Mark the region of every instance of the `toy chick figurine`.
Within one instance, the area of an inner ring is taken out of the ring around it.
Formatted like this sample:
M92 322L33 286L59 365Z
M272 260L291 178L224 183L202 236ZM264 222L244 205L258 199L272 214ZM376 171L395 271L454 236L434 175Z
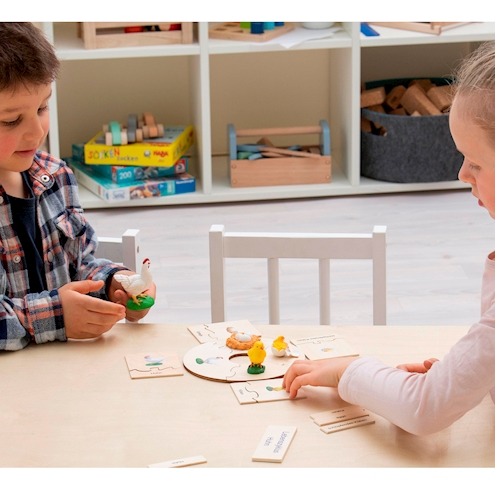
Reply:
M252 348L248 350L247 354L251 362L247 370L248 374L262 374L265 370L265 366L262 364L266 356L266 352L264 349L264 345L262 341L258 341L254 343Z
M274 356L281 357L287 356L286 355L288 349L288 345L285 341L283 336L279 336L273 341L272 345L271 350Z

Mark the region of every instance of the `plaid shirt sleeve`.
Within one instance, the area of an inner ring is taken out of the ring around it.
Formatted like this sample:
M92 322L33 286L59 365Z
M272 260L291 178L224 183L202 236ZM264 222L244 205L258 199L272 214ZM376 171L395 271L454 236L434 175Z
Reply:
M101 290L89 295L107 300L105 287L109 276L124 268L108 260L95 258L94 254L97 246L97 238L95 232L85 218L79 200L75 178L65 163L43 152L38 152L29 171L31 177L33 192L37 199L38 226L41 232L46 279L48 290L38 294L29 294L29 284L24 253L13 228L9 199L0 184L0 350L19 350L33 341L40 343L56 340L65 341L66 337L62 307L58 289L69 282L84 280L103 280L105 284Z

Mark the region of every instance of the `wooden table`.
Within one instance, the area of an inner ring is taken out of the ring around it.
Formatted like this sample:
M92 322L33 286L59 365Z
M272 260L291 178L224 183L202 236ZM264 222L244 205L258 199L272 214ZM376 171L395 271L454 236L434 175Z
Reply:
M309 418L310 414L338 407L343 403L334 389L306 387L307 399L300 400L240 405L228 384L201 379L185 370L183 376L130 380L124 356L132 353L174 350L182 357L186 351L199 344L184 325L136 324L119 324L102 338L92 341L73 341L30 346L23 351L0 354L0 423L2 430L0 445L0 467L146 467L151 464L199 455L205 456L208 462L197 467L346 467L495 466L495 408L488 395L480 405L444 431L425 437L417 437L407 433L377 415L374 425L342 431L327 435ZM374 355L392 366L434 356L441 358L468 328L464 327L339 327L257 326L264 337L283 335L287 338L321 335L330 331L340 334L362 355ZM276 424L297 426L298 430L282 464L253 462L251 458L267 426Z

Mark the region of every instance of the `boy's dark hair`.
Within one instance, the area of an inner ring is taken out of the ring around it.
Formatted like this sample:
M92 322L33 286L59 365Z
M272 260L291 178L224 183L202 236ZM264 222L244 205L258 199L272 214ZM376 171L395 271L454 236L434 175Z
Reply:
M21 84L32 84L37 85L50 83L56 79L59 70L60 64L53 47L39 29L31 23L25 22L0 22L0 92L8 89L15 90Z

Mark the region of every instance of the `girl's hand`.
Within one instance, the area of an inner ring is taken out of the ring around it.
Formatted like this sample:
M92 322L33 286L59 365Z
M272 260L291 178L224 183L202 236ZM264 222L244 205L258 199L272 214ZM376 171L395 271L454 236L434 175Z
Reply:
M425 373L431 368L433 364L439 360L435 358L430 358L421 363L414 363L398 365L397 368L408 372L415 373Z
M355 360L359 357L343 357L341 358L333 358L315 361L303 360L296 360L290 367L285 375L283 382L283 386L290 394L290 398L295 398L300 387L306 385L318 386L337 387L341 377L346 369Z

